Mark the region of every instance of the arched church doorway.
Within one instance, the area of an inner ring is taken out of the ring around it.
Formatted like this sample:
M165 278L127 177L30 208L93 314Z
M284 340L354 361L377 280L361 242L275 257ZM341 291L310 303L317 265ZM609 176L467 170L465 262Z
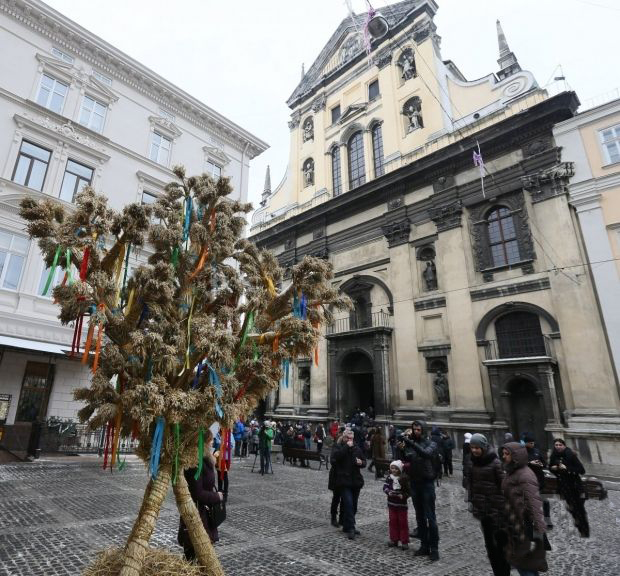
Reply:
M357 410L366 411L370 406L375 410L374 391L374 373L373 364L370 358L363 353L355 351L348 354L343 358L341 366L342 379L341 396L341 405L344 417L352 414Z
M534 383L524 378L517 378L509 384L511 407L511 417L510 430L517 442L525 431L535 437L538 448L546 449L547 445L544 427L547 420L544 409L542 393L538 391Z

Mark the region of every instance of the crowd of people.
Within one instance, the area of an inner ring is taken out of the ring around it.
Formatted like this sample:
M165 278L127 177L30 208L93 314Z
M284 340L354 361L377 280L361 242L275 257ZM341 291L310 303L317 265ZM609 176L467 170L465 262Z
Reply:
M363 468L374 471L376 480L381 477L388 450L391 461L381 489L387 498L389 547L408 550L411 536L421 541L413 556L426 556L433 562L439 560L439 533L435 507L436 491L440 478L453 476L452 456L455 446L453 438L441 428L433 427L428 435L423 423L415 420L407 430L377 424L365 413L357 412L344 423L335 420L326 428L322 423L262 421L254 420L235 422L229 445L235 456L243 457L252 454L260 458L260 474L270 473L272 444L279 444L321 453L327 444L331 446L328 488L332 491L331 524L341 529L352 541L361 533L355 524L359 497L364 484ZM546 533L553 528L549 502L541 496L548 473L557 477L558 492L566 504L581 537L590 537L589 525L585 505L585 491L581 476L585 471L575 452L560 438L555 439L548 461L530 433L523 433L517 443L509 432L497 452L484 435L467 432L464 436L462 462L464 497L470 511L479 522L490 565L495 576L509 576L512 567L522 576L535 576L547 570L546 552L551 549ZM196 470L186 470L185 475L194 501L205 507L227 499L228 485L227 471L217 468L221 438L210 433L205 440L205 456L200 476L196 479ZM188 559L194 558L182 521L179 528L179 540ZM201 517L212 542L218 539L217 527L209 526L209 518L201 512ZM410 534L408 514L408 500L412 501L417 529ZM309 463L301 457L298 466L307 467Z

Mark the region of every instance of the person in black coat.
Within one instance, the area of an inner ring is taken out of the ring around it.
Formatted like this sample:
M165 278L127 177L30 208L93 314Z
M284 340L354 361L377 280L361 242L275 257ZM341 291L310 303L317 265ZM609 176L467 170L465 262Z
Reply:
M536 475L539 485L539 487L543 501L543 511L547 527L552 529L553 525L550 516L550 501L542 496L545 480L544 470L547 466L545 455L543 453L535 444L535 439L530 433L524 433L523 438L528 456L528 465Z
M575 525L579 531L581 536L587 538L590 534L588 518L585 508L585 490L580 475L585 473L584 467L574 452L568 447L563 439L557 437L554 441L554 448L551 454L549 463L551 472L557 476L559 495L566 501L567 507L574 519Z
M211 542L217 542L219 538L217 527L209 524L207 507L220 502L224 499L224 494L216 490L217 476L215 465L215 459L212 454L213 436L212 431L206 430L204 440L204 453L202 469L198 480L195 479L197 468L186 469L184 473L193 502L197 504L201 520ZM181 517L177 538L178 544L183 547L185 557L189 562L197 558L187 529Z
M354 435L352 431L347 429L343 434L341 443L332 448L331 463L335 469L333 486L339 491L344 512L343 517L343 531L347 534L349 539L353 540L358 532L355 527L355 519L360 491L364 484L364 480L360 470L366 466L366 460L362 451L354 442Z

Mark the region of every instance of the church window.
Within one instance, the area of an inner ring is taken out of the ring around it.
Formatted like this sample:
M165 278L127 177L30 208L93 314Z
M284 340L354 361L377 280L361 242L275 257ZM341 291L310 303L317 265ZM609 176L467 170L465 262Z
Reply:
M365 183L365 167L363 141L363 133L360 131L352 135L349 140L347 145L348 157L349 179L349 189L355 188Z
M499 318L495 323L495 328L499 354L500 358L512 358L538 356L547 356L544 339L541 329L539 318L536 314L529 312L517 311L505 315Z
M375 178L379 177L383 175L385 171L384 166L384 157L383 150L382 131L381 124L376 124L372 129L373 160L374 164Z
M337 123L340 118L341 114L341 110L340 105L337 105L331 109L331 119L332 125Z
M371 102L378 98L380 95L379 84L379 80L375 80L369 84L368 89L368 98L369 102Z
M338 147L334 147L331 153L332 174L332 178L333 196L339 196L342 192L341 169L340 153L340 149Z
M493 265L497 267L513 264L520 261L520 256L519 249L514 222L511 212L505 207L498 207L490 212L487 217L488 222L487 227Z

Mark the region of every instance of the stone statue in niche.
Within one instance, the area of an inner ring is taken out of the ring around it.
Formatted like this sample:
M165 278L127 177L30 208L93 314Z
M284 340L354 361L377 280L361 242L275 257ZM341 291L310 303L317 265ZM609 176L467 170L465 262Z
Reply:
M406 50L401 56L398 63L401 69L401 76L404 81L406 81L416 76L415 62L413 54L411 50Z
M424 126L421 111L421 103L419 97L414 97L405 104L402 113L408 118L408 123L407 132L410 132L416 129L423 128Z
M307 369L305 369L300 371L300 378L301 398L303 404L309 404L311 399L310 386L310 375Z
M434 379L433 386L435 394L436 401L436 405L441 406L447 406L450 404L449 389L448 382L445 374L438 370Z
M426 291L432 291L437 289L437 277L435 264L431 259L426 262L426 267L423 271L423 276L425 283Z
M304 165L304 170L303 168L304 176L304 185L307 186L314 184L314 163L310 158Z
M313 122L311 118L308 118L305 122L303 128L303 142L306 142L310 140L313 140L314 135L313 126Z

